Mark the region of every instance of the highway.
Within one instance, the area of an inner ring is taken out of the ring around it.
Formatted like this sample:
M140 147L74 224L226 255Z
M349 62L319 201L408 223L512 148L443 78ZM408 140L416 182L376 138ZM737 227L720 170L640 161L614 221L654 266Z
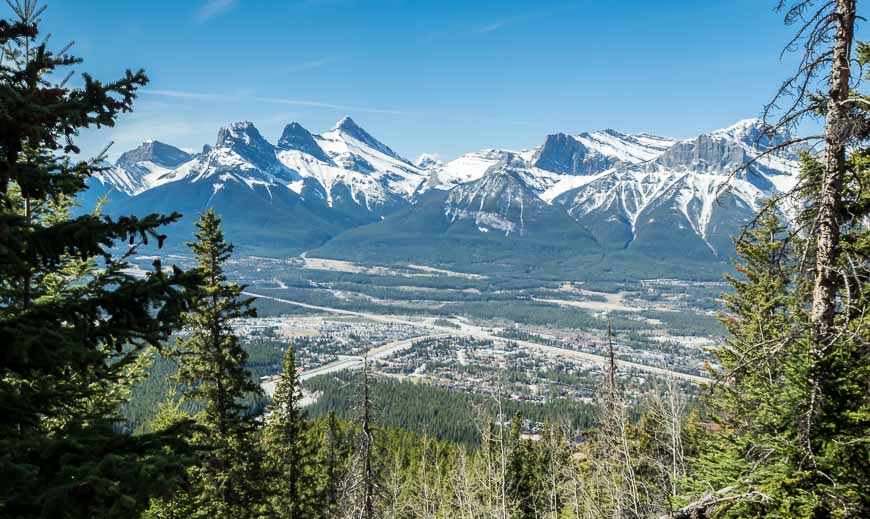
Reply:
M298 378L301 381L321 375L348 369L361 369L363 362L363 356L339 356L339 359L330 363L300 373ZM445 334L438 334L434 335L423 335L397 341L390 342L370 349L367 353L369 359L378 359L385 358L399 351L410 348L414 342L423 340L444 337L448 336ZM266 394L270 396L274 393L277 377L270 377L262 381L261 386Z
M369 354L371 358L385 357L398 349L410 347L412 342L430 337L463 336L490 340L501 343L510 342L522 348L553 356L590 361L603 365L608 361L605 357L590 353L540 344L528 341L508 339L491 334L473 326L465 325L458 329L424 322L420 320L403 319L399 317L374 314L314 305L296 301L259 294L246 291L244 294L251 297L261 298L309 309L330 313L365 318L377 322L403 324L427 329L437 333L387 344L372 349ZM699 384L711 383L709 378L679 372L660 367L646 365L622 360L615 360L618 367L646 372L654 375L670 377ZM333 368L315 374L320 374L358 366L362 363L359 357L348 357L320 367L310 371L310 373L331 367ZM303 378L309 378L316 375L309 375ZM378 357L372 356L379 351Z

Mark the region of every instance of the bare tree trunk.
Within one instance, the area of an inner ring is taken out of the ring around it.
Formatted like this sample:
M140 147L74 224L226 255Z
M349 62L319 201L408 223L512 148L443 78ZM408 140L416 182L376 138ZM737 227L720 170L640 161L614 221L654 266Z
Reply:
M370 426L370 419L371 403L369 395L368 369L368 358L365 356L363 370L363 415L361 427L364 439L363 466L363 484L364 488L363 505L363 513L362 517L365 519L374 519L375 515L374 506L375 480L372 464L373 435Z
M839 244L839 215L841 207L843 178L846 156L846 138L849 108L846 103L849 93L851 48L854 35L855 0L838 0L835 15L835 38L833 50L829 97L827 103L827 119L825 133L825 171L820 193L816 253L816 267L812 309L812 320L814 328L814 337L817 343L824 343L830 335L835 313L836 297L836 275L834 268L837 260Z
M816 231L816 263L811 314L812 330L812 361L819 361L832 339L837 299L837 285L836 266L839 254L840 220L843 180L846 158L846 145L849 123L849 109L847 102L849 95L851 57L856 7L856 0L836 0L834 40L825 132L825 165L818 205L818 225ZM808 454L812 457L811 443L813 423L822 395L820 375L814 372L810 378L811 395L802 430L802 443Z
M365 353L362 358L363 362L361 380L358 390L360 399L357 420L359 431L355 442L351 465L345 485L342 516L355 519L373 519L377 517L378 507L383 489L380 472L373 461L375 444L373 425L373 404L370 392L370 367L368 358Z

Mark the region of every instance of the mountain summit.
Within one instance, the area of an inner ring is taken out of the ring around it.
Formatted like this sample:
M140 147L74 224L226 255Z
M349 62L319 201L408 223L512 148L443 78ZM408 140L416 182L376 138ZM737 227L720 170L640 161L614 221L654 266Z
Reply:
M122 196L133 196L159 185L164 181L164 176L176 168L192 159L192 155L176 147L154 140L147 140L137 147L122 154L112 167L95 175L92 180L92 186L105 192L105 188L112 187L114 191Z
M644 134L640 135L627 135L610 129L602 131L572 135L560 133L547 136L545 142L532 159L532 163L535 167L556 173L579 175L593 175L615 167L639 163L653 159L675 143L672 139Z
M358 141L386 155L399 160L406 161L384 144L375 138L360 126L352 119L346 116L341 119L335 126L333 130Z
M285 126L281 136L278 141L277 146L278 150L295 150L313 157L325 163L331 164L332 161L323 149L319 146L310 132L297 122L293 122Z
M764 198L793 186L798 165L795 149L781 149L741 170L744 164L791 137L770 134L760 121L750 119L687 140L606 130L575 134L557 133L546 136L541 146L530 150L482 150L445 162L424 156L414 164L378 140L347 116L325 133L313 134L296 122L288 123L274 146L249 122L237 122L220 129L215 145L194 156L154 140L126 153L102 182L116 187L126 197L113 207L119 214L181 211L189 216L212 206L223 215L230 236L241 247L282 254L309 250L311 254L387 263L419 260L434 265L484 269L494 261L509 269L589 266L605 257L665 274L679 268L710 268L720 272L734 253L730 238L750 219Z

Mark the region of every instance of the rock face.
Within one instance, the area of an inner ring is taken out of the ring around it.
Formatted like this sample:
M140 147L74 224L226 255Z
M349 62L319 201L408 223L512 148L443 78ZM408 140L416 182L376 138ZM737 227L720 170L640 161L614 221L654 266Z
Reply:
M540 209L544 205L522 179L519 171L507 164L500 164L491 170L479 180L459 186L449 192L445 205L445 216L451 223L463 220L472 220L481 232L499 232L508 236L512 234L523 236L526 232L526 218L535 219L531 208Z
M310 132L297 122L286 125L277 144L277 149L282 150L296 150L311 156L325 163L332 164L332 161L323 149L321 149Z
M213 155L218 150L223 153L234 153L256 166L272 168L278 166L275 147L264 138L256 127L250 121L242 121L223 127L219 131L215 145L208 155Z
M173 169L192 159L192 155L178 148L155 140L145 142L140 146L121 155L116 162L116 166L131 170L141 167L142 162L149 162L168 169Z
M532 165L540 169L556 173L576 175L594 175L616 167L648 161L662 153L673 141L669 139L643 134L635 136L623 134L612 130L604 130L599 132L583 133L573 136L562 133L547 136L545 142L532 158Z
M580 175L592 175L609 169L621 162L618 158L597 153L591 150L578 140L563 133L559 133L548 136L535 158L533 164L538 168L556 173Z
M774 142L782 142L783 136L764 138L762 122L748 119L728 128L676 143L654 160L620 168L557 196L553 202L565 206L572 217L589 228L608 248L636 250L650 256L664 258L676 251L698 260L725 261L734 254L731 236L739 233L743 225L749 222L764 200L780 188L788 188L794 181L798 166L794 150L788 150L766 157L740 170Z
M697 172L723 173L730 167L738 166L745 163L749 157L746 149L741 143L711 135L702 135L693 140L677 143L656 160L662 166L671 168L680 167L685 167Z

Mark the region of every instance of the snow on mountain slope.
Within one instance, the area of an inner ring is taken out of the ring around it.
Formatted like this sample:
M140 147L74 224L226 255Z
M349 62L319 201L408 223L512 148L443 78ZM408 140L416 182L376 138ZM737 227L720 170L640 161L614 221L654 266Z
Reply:
M316 142L313 135L300 124L295 122L286 125L278 142L276 148L283 151L295 150L303 154L311 156L312 158L325 163L335 165L322 148Z
M425 172L373 137L348 117L345 117L330 131L314 136L315 141L328 155L335 164L343 169L373 176L392 191L410 197L427 177Z
M676 142L672 139L645 134L629 135L610 130L604 130L574 135L560 133L547 136L543 145L535 149L518 152L506 150L489 149L466 154L439 167L432 167L428 186L443 189L450 189L460 184L480 179L491 168L505 161L521 161L525 163L525 178L529 184L539 190L543 199L549 202L564 192L589 182L582 177L593 176L620 166L635 164L655 159Z
M96 180L104 185L111 186L118 191L127 195L133 196L166 182L164 176L176 168L191 160L193 156L182 150L158 141L148 140L138 147L122 154L112 167L95 175Z
M519 156L511 155L492 167L479 179L456 186L448 192L443 204L443 212L451 225L463 221L474 222L474 228L477 232L502 234L506 237L515 236L540 238L542 233L566 232L566 236L578 233L585 239L591 238L588 232L573 223L562 207L552 206L540 199L539 194L545 190L554 174L529 169L526 161Z
M371 212L378 212L385 206L396 203L396 199L403 199L403 193L395 193L387 186L383 184L377 176L346 169L320 161L302 152L294 150L284 150L278 152L278 159L288 168L298 173L300 177L313 179L319 184L325 193L328 207L333 207L336 189L348 189L353 202ZM290 189L305 196L305 182L301 180L290 184Z
M480 232L498 231L509 237L512 233L521 235L525 234L525 210L527 203L532 203L537 200L536 194L526 186L518 171L509 167L501 167L491 171L478 180L458 186L450 191L445 203L445 215L451 223L466 219L473 220Z
M434 188L444 190L449 190L461 184L475 181L482 178L490 170L505 164L512 164L517 171L521 171L523 178L530 187L540 193L563 180L563 175L539 169L530 165L529 161L535 150L516 152L505 150L496 150L490 149L466 154L446 163L430 167L430 176L428 184L425 188Z
M312 196L310 182L306 183L303 179L310 179L318 184L328 206L333 208L337 199L341 199L344 210L361 210L377 217L405 204L407 199L427 177L425 172L396 153L373 137L349 118L344 118L331 130L320 135L313 135L296 122L287 125L277 146L277 158L285 167L299 175L300 180L291 184L290 188L304 197Z
M443 166L443 162L440 158L438 154L423 153L414 161L414 165L421 170L426 171L439 168Z
M339 256L341 247L354 247L353 258L369 257L384 261L424 254L451 262L526 256L524 260L538 265L543 257L558 264L589 260L590 255L634 265L641 271L653 264L664 271L708 265L714 270L734 255L732 239L753 216L765 198L793 183L798 166L794 150L779 151L741 170L742 166L777 143L785 142L786 136L767 137L760 122L751 120L680 142L644 134L631 136L610 131L552 138L534 153L491 150L468 154L442 165L431 164L428 185L437 189L419 192L413 204L380 222L344 233L326 247L330 254ZM557 171L545 158L558 159L570 168ZM449 253L433 245L451 243Z
M263 186L269 193L273 186L288 187L291 183L300 179L299 175L285 166L277 159L275 148L264 138L251 122L237 122L220 129L216 144L195 159L168 173L161 177L164 183L184 181L194 183L208 181L213 185L214 193L221 189L229 182L244 184L251 190L256 186Z
M489 149L467 154L446 163L427 155L411 163L346 117L332 129L317 136L297 123L287 124L276 146L270 144L250 122L235 123L220 130L216 144L193 156L162 143L148 143L123 155L116 166L101 177L133 201L122 203L141 212L158 206L196 212L214 205L234 221L241 239L254 230L246 221L276 227L257 229L259 247L276 234L309 246L358 226L357 239L372 238L382 256L397 246L407 260L429 235L443 241L461 234L464 244L484 243L499 255L510 252L512 244L495 241L522 239L527 247L549 247L551 260L562 254L599 254L603 249L669 261L674 257L705 261L722 261L734 253L731 238L752 217L764 198L795 185L798 163L796 149L781 150L760 159L744 170L739 168L772 147L787 141L789 135L768 135L760 121L750 119L682 141L645 134L630 135L608 130L573 135L553 134L538 148L519 152ZM435 254L437 240L424 245ZM576 244L558 243L571 238Z
M434 186L443 189L449 189L457 185L479 179L491 168L501 162L516 155L513 151L488 149L477 152L468 153L448 162L435 170L434 174L438 180Z
M661 137L648 134L630 135L607 129L607 130L583 133L573 137L589 150L605 156L613 157L625 163L636 163L651 160L659 155L668 148L674 144L675 140L665 137Z
M731 251L730 237L760 208L761 201L777 191L788 188L795 181L798 165L794 150L777 152L751 165L745 170L738 169L787 136L777 136L773 141L764 135L761 121L747 120L730 127L676 143L654 160L616 168L598 175L562 194L552 197L555 203L564 205L575 220L598 229L598 235L620 236L628 247L654 224L658 230L669 227L675 233L686 232L686 241L701 243L715 256L726 257Z
M531 159L531 164L535 167L556 173L575 175L594 175L615 167L636 164L654 159L675 143L672 139L645 134L635 135L627 135L610 129L606 130L572 135L561 133L549 135Z

